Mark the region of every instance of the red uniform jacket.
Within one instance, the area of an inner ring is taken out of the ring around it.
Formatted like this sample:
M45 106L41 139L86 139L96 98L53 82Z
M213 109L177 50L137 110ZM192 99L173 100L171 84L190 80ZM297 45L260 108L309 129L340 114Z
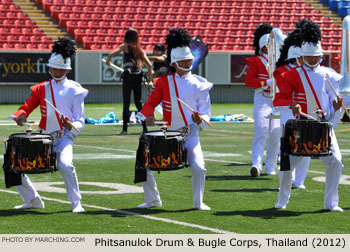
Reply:
M253 87L256 91L257 90L263 87L261 83L263 80L264 84L264 92L269 93L271 89L267 86L266 82L269 78L269 77L266 66L263 63L259 57L264 57L268 63L268 59L262 55L258 55L260 56L255 56L248 58L246 58L246 63L248 66L247 72L245 78L245 85L249 87Z
M41 117L40 124L39 122L39 127L44 130L46 130L47 111L46 110L46 101L44 100L45 96L45 83L49 81L45 81L31 87L32 92L30 97L26 100L24 105L20 107L18 111L13 114L13 115L17 117L23 114L27 118L32 112L35 109L40 105ZM58 121L61 127L62 128L60 120L58 118ZM56 106L56 103L52 105Z
M301 110L305 113L307 113L307 103L305 91L299 73L295 70L300 67L296 67L298 68L295 68L290 71L282 73L281 77L283 80L283 84L280 84L279 89L279 95L275 97L275 103L280 105L278 106L289 106L294 102L295 102L301 105Z
M284 78L285 73L291 71L293 68L288 65L282 65L274 71L273 75L276 81L276 84L279 90L281 89L281 88L284 84L283 78ZM274 107L284 106L288 106L291 104L287 104L282 102L284 100L279 99L279 92L276 92L274 101L273 102Z
M143 106L142 110L139 112L142 114L147 118L148 116L153 115L155 107L161 102L165 102L164 106L168 104L171 104L171 101L169 87L167 77L168 79L168 75L164 75L154 80L156 87L152 92L147 101ZM171 126L171 117L172 119L171 109L166 109L168 110L163 109L163 120L167 122L169 126L170 124ZM176 86L175 77L173 73L172 75L174 79L175 84L175 88ZM176 92L178 97L178 92L176 87ZM182 114L182 115L184 119L184 115ZM185 123L187 124L186 120Z

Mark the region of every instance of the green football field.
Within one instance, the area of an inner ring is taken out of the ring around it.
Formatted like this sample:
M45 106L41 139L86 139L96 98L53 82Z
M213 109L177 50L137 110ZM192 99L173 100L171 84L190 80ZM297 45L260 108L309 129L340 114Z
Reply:
M273 209L277 199L279 183L278 176L267 176L265 169L259 178L250 177L249 172L251 161L251 144L254 132L252 123L245 124L229 123L215 123L213 127L201 132L200 138L206 164L207 174L204 198L204 202L211 207L211 211L200 211L192 209L191 174L189 168L173 171L154 173L163 203L163 207L141 210L136 206L144 202L142 184L133 184L135 155L142 126L129 127L129 135L123 136L115 135L121 131L121 126L111 125L107 126L87 125L76 140L74 150L74 161L83 197L82 202L86 212L79 214L72 214L70 204L66 198L63 181L59 172L29 175L45 202L47 208L38 210L13 210L14 205L24 204L14 188L5 188L2 168L0 174L0 234L164 234L210 234L214 233L267 234L287 233L306 234L350 234L350 144L349 125L339 124L336 133L343 157L344 171L339 189L340 205L344 210L343 214L323 211L325 166L317 159L311 161L308 175L305 182L306 190L293 189L290 201L286 209L280 210ZM11 134L24 132L26 128L15 125L6 117L17 110L18 105L0 105L0 139L5 141ZM252 104L212 104L212 115L243 113L252 117ZM121 104L107 104L93 105L87 104L86 109L86 117L100 118L113 110L120 119L122 108ZM39 120L39 110L35 110L28 120ZM2 165L4 148L0 147L0 164ZM157 130L159 127L150 127L149 130Z

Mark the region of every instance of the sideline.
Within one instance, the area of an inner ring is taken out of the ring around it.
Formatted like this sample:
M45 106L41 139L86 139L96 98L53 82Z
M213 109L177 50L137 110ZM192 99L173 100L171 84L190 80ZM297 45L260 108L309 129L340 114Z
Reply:
M220 234L233 234L235 233L229 231L198 225L180 221L173 220L165 218L151 216L133 212L115 209L98 206L86 204L82 204L82 206L90 208L93 208L106 211L114 211L122 214L135 216L142 217L148 219L159 221L172 224L185 226L188 227L195 228ZM42 196L40 197L45 200L52 201L64 204L68 204L71 205L71 202ZM9 190L6 190L0 189L0 192L8 193L13 194L18 194L17 192Z

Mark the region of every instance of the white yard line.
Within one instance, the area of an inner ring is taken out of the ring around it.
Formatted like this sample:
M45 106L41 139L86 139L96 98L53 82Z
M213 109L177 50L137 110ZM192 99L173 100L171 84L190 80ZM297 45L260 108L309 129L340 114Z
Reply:
M208 129L208 132L214 131L215 132L221 132L232 133L243 134L250 135L254 135L254 133L252 132L243 131L227 130L212 129Z
M103 150L119 151L122 151L131 153L136 154L136 151L123 149L108 148L104 147L93 146L83 145L75 144L73 145L78 147L85 148L93 148Z
M104 150L121 151L128 152L136 154L136 151L129 150L123 149L119 149L109 148L93 146L79 145L75 145L75 146L88 148L92 148ZM236 164L243 165L248 163L240 162L230 161L224 160L220 160L204 158L204 160L212 162L227 163L232 164ZM325 172L316 171L310 170L307 171L309 172L319 174L325 174Z
M234 233L229 231L208 227L204 226L180 221L173 220L165 218L151 216L133 212L115 209L98 206L86 204L81 205L85 207L98 209L106 211L114 211L118 213L146 218L147 219L169 223L177 225L187 226L188 227L195 228L207 231L210 231L214 233L225 234L232 234ZM47 197L40 197L45 200L52 201L64 204L68 204L71 205L71 202ZM13 191L0 189L0 192L8 193L13 194L17 194L19 193Z

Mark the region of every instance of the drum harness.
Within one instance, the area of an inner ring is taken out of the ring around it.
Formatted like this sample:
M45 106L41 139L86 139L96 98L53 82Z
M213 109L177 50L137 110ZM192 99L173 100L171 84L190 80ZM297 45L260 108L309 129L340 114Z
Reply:
M53 139L53 142L55 146L59 140L64 136L64 130L59 130L49 133ZM38 131L41 134L47 134L44 130L39 128Z

